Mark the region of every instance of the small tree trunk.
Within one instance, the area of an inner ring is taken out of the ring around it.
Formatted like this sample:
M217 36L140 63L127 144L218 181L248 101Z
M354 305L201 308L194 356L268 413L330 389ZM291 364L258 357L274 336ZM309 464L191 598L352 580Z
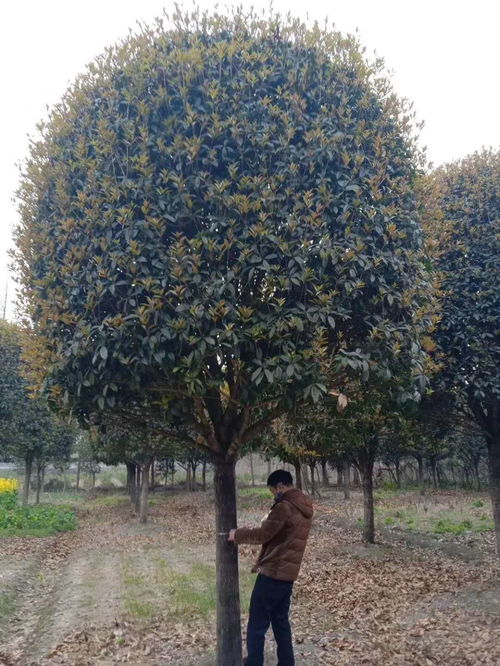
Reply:
M343 469L343 478L344 500L350 500L350 465L347 463L345 463Z
M360 466L359 470L361 474L363 493L364 520L363 533L363 540L367 543L375 543L374 510L373 487L373 471L376 447L375 440L367 444L367 450L362 452L359 457Z
M400 460L398 457L395 461L396 482L397 488L401 490L401 471Z
M191 467L189 463L187 463L186 468L186 490L188 491L192 491L191 469Z
M77 494L80 488L80 484L81 466L81 461L78 457L77 466L76 482L75 487L75 491Z
M293 464L295 471L295 484L298 489L302 490L303 487L302 484L301 465L299 461L293 463Z
M202 465L202 490L205 491L207 490L206 479L206 475L207 461L205 460L203 460Z
M175 483L175 470L176 469L172 468L171 477L171 484L172 488L174 487Z
M22 501L23 506L28 505L29 501L29 493L31 481L33 460L33 456L29 455L24 459L25 465L25 469L23 490Z
M148 510L149 480L150 476L150 467L153 460L149 460L143 465L142 470L141 478L142 480L140 498L140 508L139 517L140 523L147 524Z
M155 463L154 458L151 463L151 490L154 490L155 486Z
M191 479L192 490L196 491L196 477L197 463L193 462L195 463L192 463L192 481Z
M136 464L135 486L134 509L136 514L140 514L140 503L142 486L141 485L143 479L142 476L140 466Z
M476 489L478 492L481 491L481 483L480 479L479 468L480 460L476 459L475 461L474 459L474 471L476 483Z
M228 531L237 526L235 459L227 460L218 456L214 461L214 479L216 522L216 570L217 592L217 655L216 662L217 666L241 666L242 656L238 562L237 546L227 540Z
M420 456L415 456L418 464L418 483L420 490L420 495L425 495L425 490L424 469L423 458L419 455Z
M497 549L497 553L500 559L500 431L492 434L487 434L486 438L488 446L488 462L490 486L490 493L492 502L493 514L495 529Z
M309 467L311 479L311 495L314 497L316 493L315 477L315 473L314 466L310 463Z
M431 459L430 462L433 485L434 490L438 490L438 483L436 471L436 461L433 459Z
M96 473L97 472L93 471L91 473L91 488L92 492L95 488L96 474Z
M270 458L267 461L267 472L268 478L272 472L272 462Z
M343 468L341 464L336 465L337 477L337 487L339 488L343 488L344 482Z
M129 494L131 503L134 507L136 502L136 490L137 492L136 483L136 465L131 462L126 462L127 476L127 490Z
M36 499L35 501L37 505L40 503L40 499L41 489L43 483L42 472L42 465L39 460L37 463L37 478L36 495Z
M327 461L322 459L321 463L322 473L322 482L324 487L328 487L330 484L328 474L327 465Z
M250 462L251 482L251 486L254 487L255 487L254 468L253 459L253 455L251 452L249 455Z
M357 488L361 487L362 483L361 481L359 472L356 466L353 466L352 471L352 485L356 488Z

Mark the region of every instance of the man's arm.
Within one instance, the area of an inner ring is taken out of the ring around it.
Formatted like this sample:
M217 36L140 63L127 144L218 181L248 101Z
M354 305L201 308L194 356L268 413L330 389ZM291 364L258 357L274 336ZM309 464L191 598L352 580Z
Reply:
M235 530L231 530L229 536L229 540L233 541L237 544L243 543L250 544L264 544L271 540L284 526L288 515L288 511L285 502L278 502L273 508L266 519L262 522L261 527L252 529L250 528L239 528Z

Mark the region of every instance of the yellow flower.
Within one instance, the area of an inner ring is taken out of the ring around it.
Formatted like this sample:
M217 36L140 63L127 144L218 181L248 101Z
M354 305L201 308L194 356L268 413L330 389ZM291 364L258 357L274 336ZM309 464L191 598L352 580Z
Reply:
M0 494L8 492L14 492L18 490L18 483L17 479L10 479L0 478Z

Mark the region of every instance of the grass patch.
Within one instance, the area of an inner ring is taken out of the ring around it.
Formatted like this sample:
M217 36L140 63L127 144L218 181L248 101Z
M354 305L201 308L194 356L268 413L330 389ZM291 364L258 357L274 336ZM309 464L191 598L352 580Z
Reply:
M131 501L128 495L120 494L122 495L114 495L103 497L96 498L88 500L93 506L98 507L112 507L129 502Z
M159 560L161 574L159 579L168 592L167 612L179 619L186 619L193 616L206 617L216 611L216 583L215 570L213 566L201 563L193 563L188 572L178 572L171 569L165 560ZM246 608L248 604L255 577L246 571L240 571L240 590L242 607Z
M264 497L267 499L272 499L272 495L267 487L254 487L250 488L243 488L238 490L238 495L242 497Z
M126 597L124 601L124 606L126 611L131 615L136 618L143 619L150 619L157 614L157 608L152 604L148 602L141 601L137 599L130 597Z
M444 505L440 503L415 503L402 508L376 507L375 514L379 525L404 530L435 534L450 534L459 535L469 532L477 533L494 530L494 525L492 516L480 510L485 504L479 500L472 504L468 503Z

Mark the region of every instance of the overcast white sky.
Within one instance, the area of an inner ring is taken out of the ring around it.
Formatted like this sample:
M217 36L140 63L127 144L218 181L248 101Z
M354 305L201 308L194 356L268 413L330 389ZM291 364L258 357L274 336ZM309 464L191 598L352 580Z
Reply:
M368 52L383 56L393 73L394 84L399 93L413 100L418 117L426 123L421 142L428 147L428 157L435 165L462 157L484 146L500 147L500 42L498 35L500 24L500 2L496 0L395 0L274 0L273 5L276 10L322 20L326 15L341 32L357 32ZM16 210L12 198L18 179L17 163L27 155L27 135L34 132L36 123L46 115L46 106L56 103L71 80L106 46L124 36L137 20L148 22L173 6L173 2L152 0L4 0L0 9L0 84L1 88L0 123L2 138L0 151L0 317L2 312L4 288L9 281L9 313L13 312L14 285L8 275L6 250L11 246L11 228L16 220ZM244 5L259 7L270 5L262 0L243 1ZM202 7L214 6L215 2L199 0Z

